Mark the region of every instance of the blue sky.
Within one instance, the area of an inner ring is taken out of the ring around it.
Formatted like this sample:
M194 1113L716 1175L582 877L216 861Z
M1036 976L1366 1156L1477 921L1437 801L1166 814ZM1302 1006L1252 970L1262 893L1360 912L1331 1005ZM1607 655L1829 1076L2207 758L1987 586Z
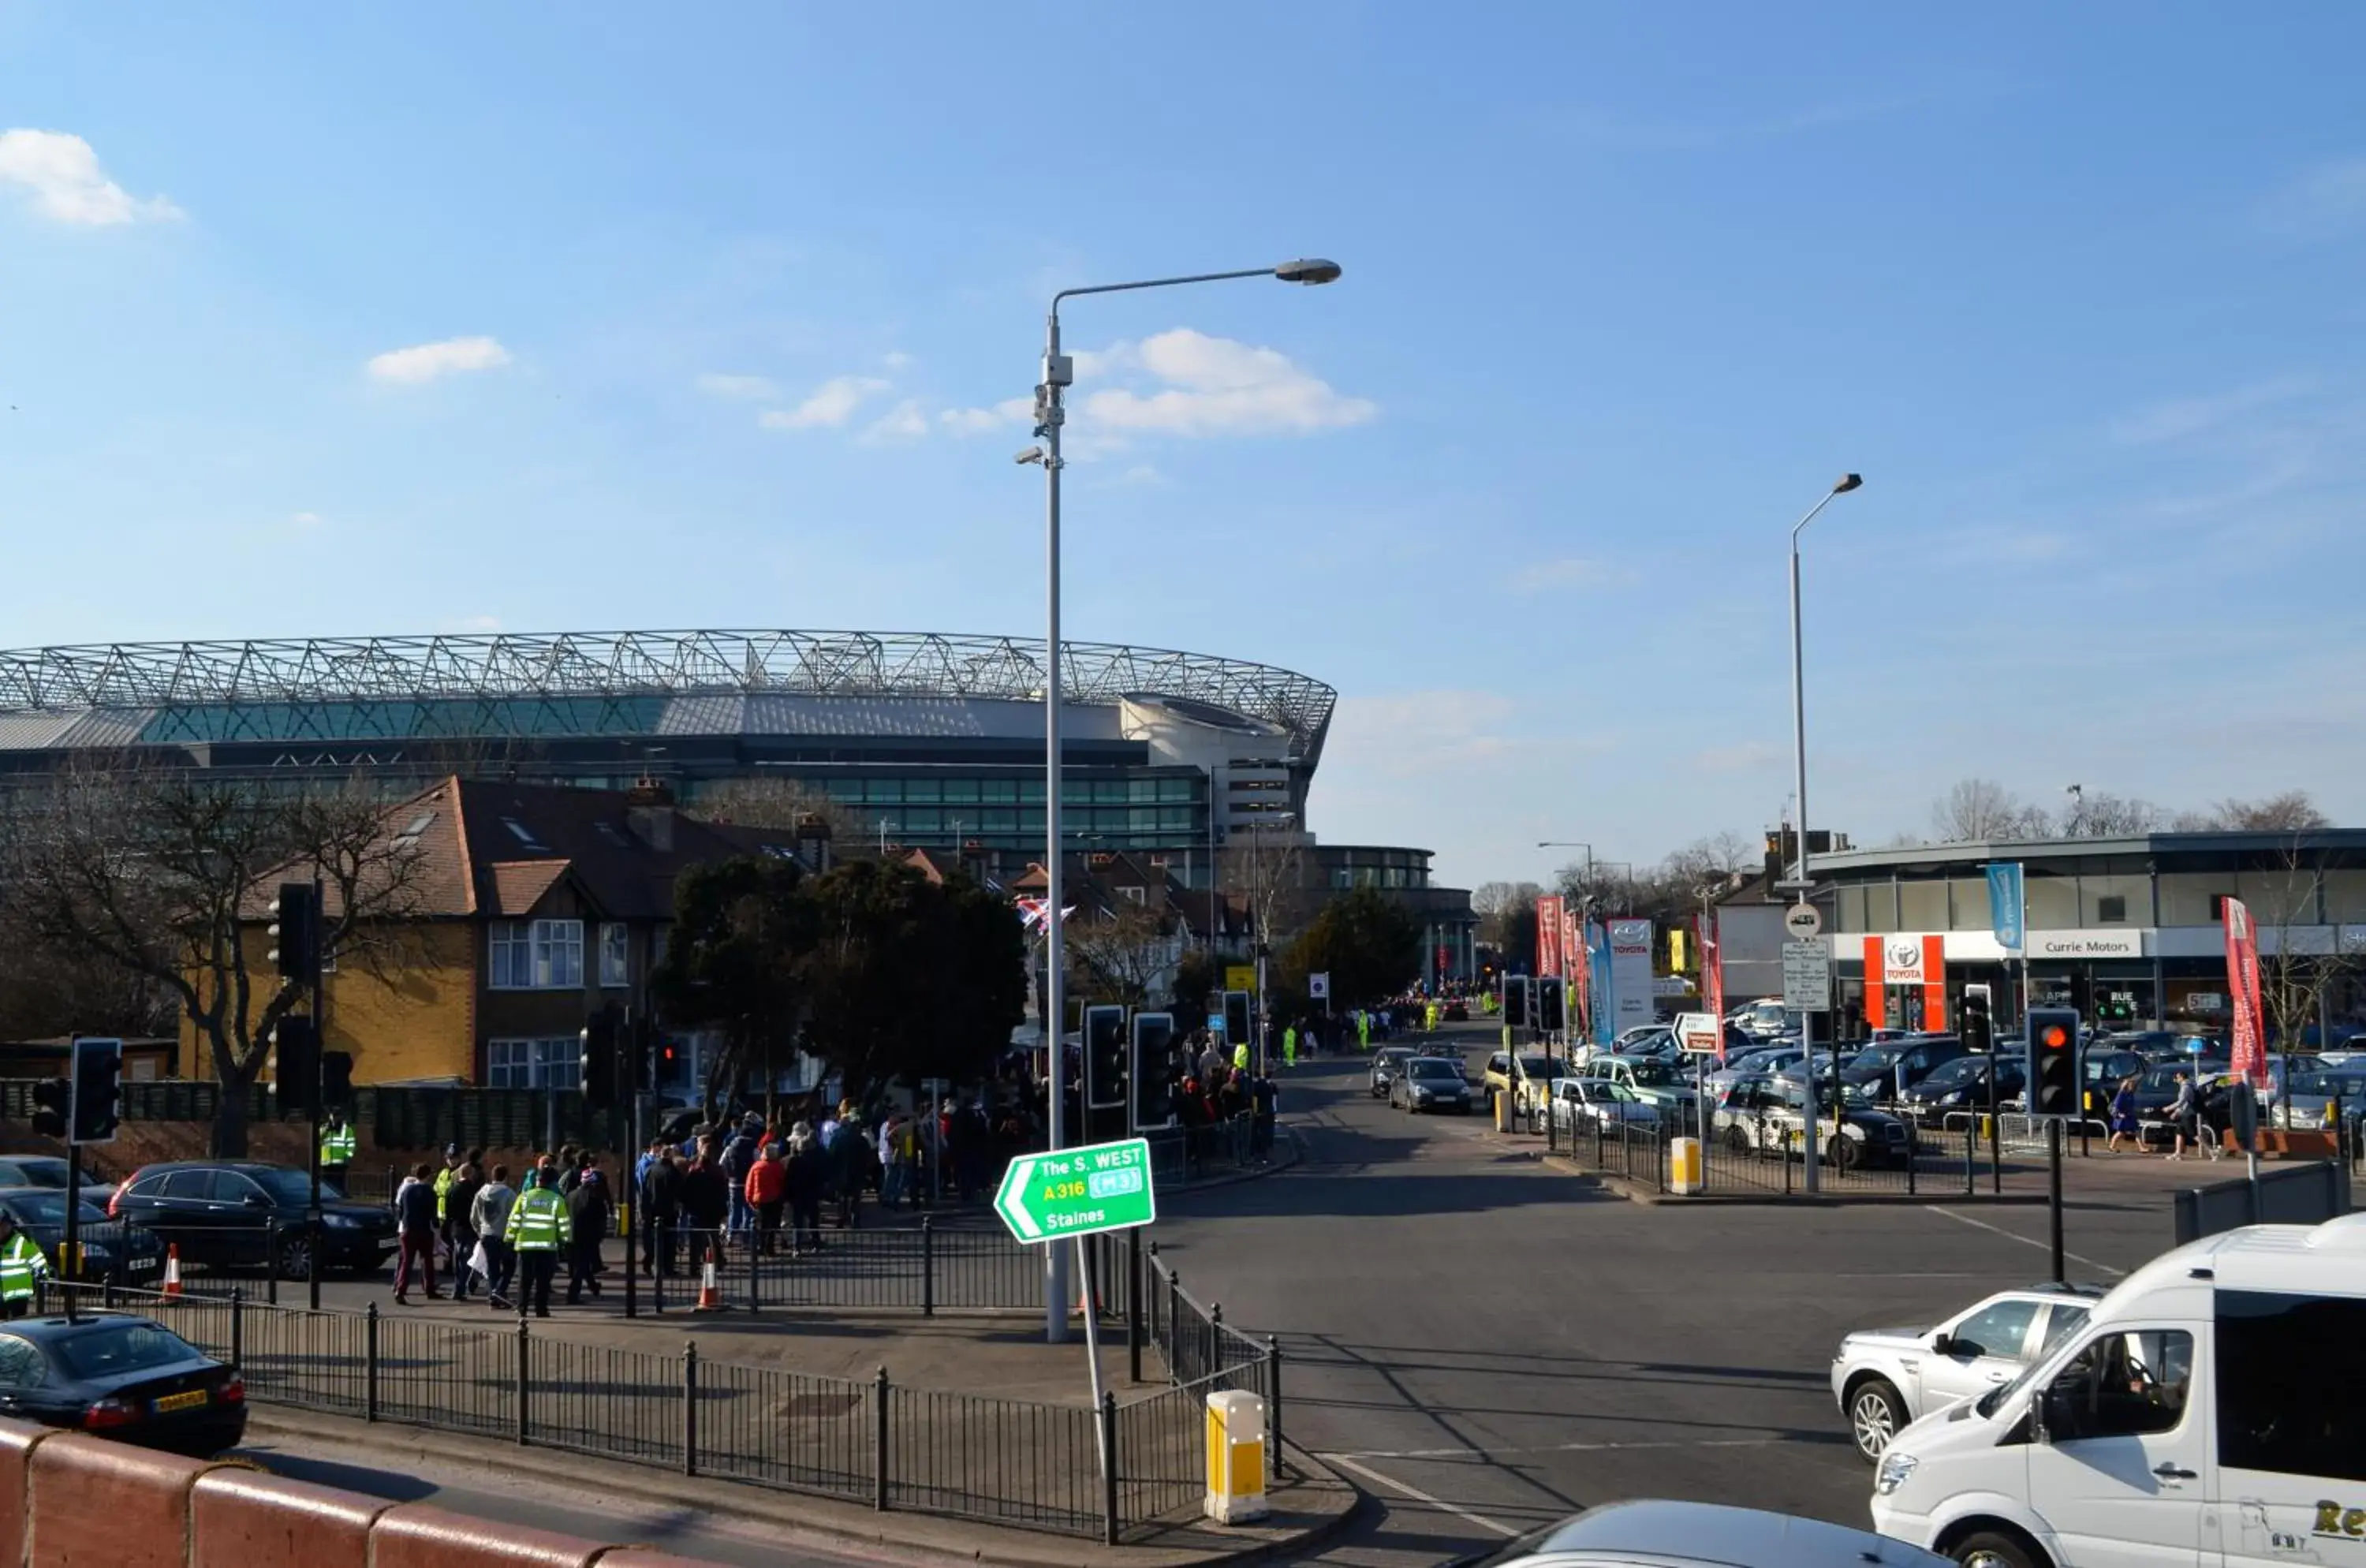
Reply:
M1697 835L1772 825L1790 792L1784 536L1842 469L1867 476L1808 536L1813 818L1872 841L1926 824L1932 798L1974 772L2052 801L2069 781L2178 805L2303 786L2343 821L2366 820L2357 626L2366 436L2366 9L2346 5L1821 6L92 6L0 0L0 494L10 542L0 644L359 632L756 626L1041 633L1040 476L1014 466L1048 292L1070 285L1330 254L1347 276L1322 290L1254 282L1079 302L1066 576L1069 635L1220 652L1302 669L1343 693L1311 816L1326 839L1428 844L1454 882L1547 873L1549 837L1643 861Z

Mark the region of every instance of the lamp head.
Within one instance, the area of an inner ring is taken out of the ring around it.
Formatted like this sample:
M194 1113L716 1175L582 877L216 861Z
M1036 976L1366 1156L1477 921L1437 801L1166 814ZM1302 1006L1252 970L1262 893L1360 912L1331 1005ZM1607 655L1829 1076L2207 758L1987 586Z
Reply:
M1846 493L1861 487L1864 482L1860 474L1853 473L1846 473L1832 487L1832 494Z
M1343 269L1337 263L1324 258L1301 258L1281 265L1274 269L1274 276L1281 281L1314 286L1331 283L1341 277Z

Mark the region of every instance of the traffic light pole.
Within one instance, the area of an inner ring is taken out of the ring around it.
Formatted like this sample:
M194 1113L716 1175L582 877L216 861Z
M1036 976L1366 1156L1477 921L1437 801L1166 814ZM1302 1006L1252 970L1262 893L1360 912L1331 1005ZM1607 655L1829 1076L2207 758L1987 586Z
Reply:
M78 1214L80 1193L79 1145L69 1141L66 1154L69 1167L65 1199L66 1212L60 1272L70 1281L64 1292L65 1315L70 1325L75 1321L77 1291L72 1287L79 1276L80 1248Z
M2057 1118L2049 1121L2049 1237L2053 1280L2057 1284L2067 1283L2064 1230L2064 1138L2061 1120Z
M307 1282L309 1309L321 1311L321 1251L324 1233L321 1195L322 1065L325 1053L323 955L321 951L325 923L321 877L313 879L313 935L307 961L308 1007L312 1027L312 1045L309 1089L309 1202L307 1215Z

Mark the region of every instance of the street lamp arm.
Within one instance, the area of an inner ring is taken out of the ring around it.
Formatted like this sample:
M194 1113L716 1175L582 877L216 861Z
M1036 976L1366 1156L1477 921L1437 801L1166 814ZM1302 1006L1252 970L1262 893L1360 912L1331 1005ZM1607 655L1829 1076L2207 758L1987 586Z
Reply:
M1075 288L1059 291L1052 298L1051 311L1055 316L1062 301L1077 297L1201 283L1274 276L1274 267L1263 267L1104 285Z

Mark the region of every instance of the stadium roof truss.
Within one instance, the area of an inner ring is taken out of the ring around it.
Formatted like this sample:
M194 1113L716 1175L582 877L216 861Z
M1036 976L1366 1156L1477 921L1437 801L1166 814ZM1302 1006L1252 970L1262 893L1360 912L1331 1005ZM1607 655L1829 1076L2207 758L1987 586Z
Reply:
M121 709L184 710L337 704L591 704L590 712L608 712L618 700L726 694L1042 701L1044 643L1040 639L917 633L695 630L95 645L0 651L0 714ZM1310 768L1317 761L1337 695L1327 684L1274 667L1167 649L1066 641L1062 671L1068 701L1107 704L1131 693L1183 697L1276 723L1291 736L1291 762Z

